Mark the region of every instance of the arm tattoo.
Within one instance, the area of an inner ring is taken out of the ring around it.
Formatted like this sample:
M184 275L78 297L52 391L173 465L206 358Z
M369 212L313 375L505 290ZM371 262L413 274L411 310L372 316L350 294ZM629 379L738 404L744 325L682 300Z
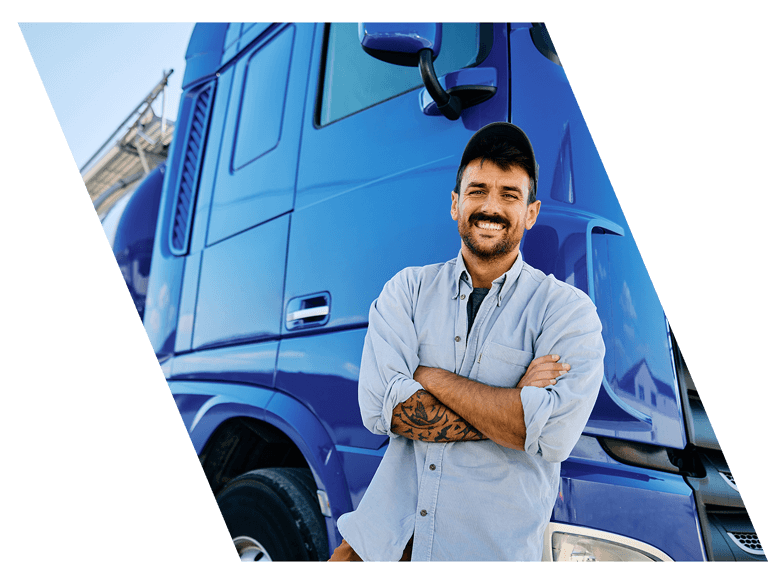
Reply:
M483 440L485 436L452 410L445 406L440 401L425 390L419 390L409 399L395 407L393 411L391 428L394 433L415 440L430 442L445 442Z

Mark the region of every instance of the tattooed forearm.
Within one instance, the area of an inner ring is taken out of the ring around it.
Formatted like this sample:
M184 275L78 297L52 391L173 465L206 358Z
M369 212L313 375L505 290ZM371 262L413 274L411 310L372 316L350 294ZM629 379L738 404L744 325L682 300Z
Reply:
M429 442L444 442L482 440L486 437L427 391L419 390L410 398L394 408L391 428L394 433L411 439Z

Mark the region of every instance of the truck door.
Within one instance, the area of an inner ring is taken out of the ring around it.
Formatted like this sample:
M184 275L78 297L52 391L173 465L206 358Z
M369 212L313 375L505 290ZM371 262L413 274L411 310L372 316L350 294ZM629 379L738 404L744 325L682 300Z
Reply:
M426 95L418 68L392 65L370 57L360 47L357 24L318 25L315 45L320 48L322 58L313 60L308 89L295 210L292 220L285 302L309 294L328 292L331 306L324 329L365 324L369 305L392 275L405 266L445 261L457 255L460 242L449 211L460 154L471 135L488 122L508 120L508 49L506 25L444 24L442 49L434 64L437 75L474 69L496 85L498 91L491 99L465 110L457 121L423 113L421 101Z

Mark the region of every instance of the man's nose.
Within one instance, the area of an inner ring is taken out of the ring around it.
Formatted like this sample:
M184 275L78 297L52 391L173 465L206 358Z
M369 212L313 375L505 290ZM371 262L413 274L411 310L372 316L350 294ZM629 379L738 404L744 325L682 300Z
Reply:
M486 197L485 197L481 207L481 211L488 215L501 215L501 199L499 194L494 192L489 192Z

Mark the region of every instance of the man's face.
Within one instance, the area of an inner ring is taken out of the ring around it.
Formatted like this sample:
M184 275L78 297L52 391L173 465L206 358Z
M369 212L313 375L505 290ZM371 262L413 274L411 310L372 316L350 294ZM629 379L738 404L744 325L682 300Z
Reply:
M461 195L452 191L451 217L458 222L458 229L463 242L463 247L478 259L491 261L517 252L525 230L533 228L540 208L540 200L528 205L527 198L531 179L524 169L514 166L505 171L490 161L483 161L483 165L478 159L471 162L465 169L460 187Z

